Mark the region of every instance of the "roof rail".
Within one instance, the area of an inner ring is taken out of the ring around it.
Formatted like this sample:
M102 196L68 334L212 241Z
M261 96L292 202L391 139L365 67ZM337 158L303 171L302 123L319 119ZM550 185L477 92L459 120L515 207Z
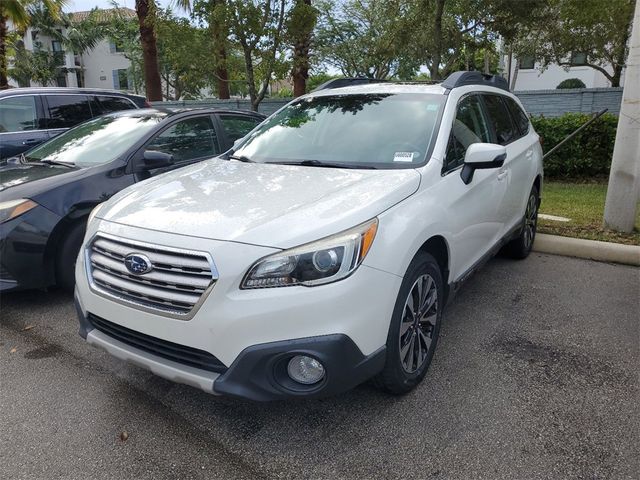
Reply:
M441 84L443 88L451 89L467 85L481 85L490 86L508 91L509 91L509 87L507 81L504 77L497 75L492 75L484 74L478 71L458 71L449 75Z
M356 85L375 83L382 83L387 81L380 79L375 79L364 77L349 77L347 78L338 78L330 80L320 85L313 90L313 92L327 89L338 88Z

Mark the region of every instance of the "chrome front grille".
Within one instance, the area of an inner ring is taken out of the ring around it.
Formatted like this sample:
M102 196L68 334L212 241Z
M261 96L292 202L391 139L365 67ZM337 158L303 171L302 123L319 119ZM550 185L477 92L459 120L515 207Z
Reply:
M212 261L203 253L163 247L111 237L98 235L91 243L87 253L90 276L94 289L115 297L125 302L135 304L145 309L149 308L184 317L188 315L199 303L207 290L213 286L218 277ZM131 254L142 255L148 259L152 265L151 270L143 274L134 274L126 267L125 258Z

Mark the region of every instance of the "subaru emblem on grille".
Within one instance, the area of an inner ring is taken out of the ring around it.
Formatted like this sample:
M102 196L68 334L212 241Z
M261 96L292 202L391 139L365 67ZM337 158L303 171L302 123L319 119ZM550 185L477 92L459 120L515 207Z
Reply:
M129 272L136 275L141 275L147 273L153 269L153 265L148 257L142 254L136 253L131 253L124 258L124 263Z

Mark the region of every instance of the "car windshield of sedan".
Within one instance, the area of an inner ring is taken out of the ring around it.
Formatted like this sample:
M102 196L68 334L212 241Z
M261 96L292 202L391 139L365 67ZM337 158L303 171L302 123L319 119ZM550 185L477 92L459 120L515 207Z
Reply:
M103 116L79 125L25 153L25 159L29 162L33 161L57 163L80 167L88 167L111 162L124 153L153 128L165 118L167 114L162 112L153 112L148 114Z
M272 116L242 142L233 152L231 157L239 160L266 163L299 164L313 166L331 166L349 168L413 168L425 162L436 136L438 122L444 102L444 96L435 94L381 93L320 96L303 99L287 106Z

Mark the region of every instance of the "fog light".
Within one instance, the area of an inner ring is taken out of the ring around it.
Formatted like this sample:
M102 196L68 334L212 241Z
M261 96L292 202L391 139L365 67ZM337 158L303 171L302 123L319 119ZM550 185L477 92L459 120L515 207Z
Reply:
M311 385L319 382L324 377L325 373L323 365L317 359L307 356L296 355L289 361L287 370L290 377L296 382L307 385Z

